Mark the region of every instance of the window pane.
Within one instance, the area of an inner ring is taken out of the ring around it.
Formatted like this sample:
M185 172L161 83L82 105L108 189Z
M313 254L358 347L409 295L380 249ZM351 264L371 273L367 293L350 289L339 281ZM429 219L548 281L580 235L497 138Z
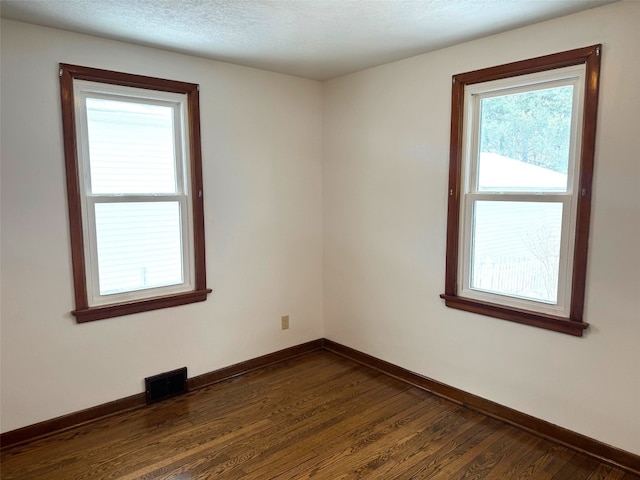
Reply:
M474 221L472 233L471 272L471 288L488 292L555 304L557 299L562 213L562 203L482 201L476 201L474 205Z
M176 168L174 142L173 107L91 98L86 99L87 110L91 189L92 193L98 194L119 193L176 193Z
M99 290L101 295L179 284L183 282L183 274L181 252L181 223L179 202L150 202L146 203L99 203L95 205L98 260Z
M480 116L480 150L478 184L478 190L523 190L566 191L569 156L573 97L573 85L565 86L481 99Z

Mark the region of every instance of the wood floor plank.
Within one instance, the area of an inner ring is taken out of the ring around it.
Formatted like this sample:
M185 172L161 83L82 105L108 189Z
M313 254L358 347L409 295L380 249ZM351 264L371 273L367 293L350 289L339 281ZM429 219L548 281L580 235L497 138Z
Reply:
M359 479L508 480L640 480L639 477L450 402L329 352L319 351L266 367L151 406L122 413L2 451L0 478L4 480L165 480Z
M485 478L489 475L493 468L507 457L518 447L518 443L514 440L527 434L514 428L508 428L503 434L497 436L492 444L478 453L475 457L473 457L465 464L460 466L457 472L453 475L463 480L481 480Z
M447 437L458 431L463 431L475 426L475 422L467 422L473 414L460 406L450 405L444 412L440 413L430 419L424 419L418 424L410 427L396 444L388 446L380 458L386 460L383 465L377 465L376 472L376 478L391 478L400 472L404 472L408 475L410 470L423 462L426 457L436 451Z
M599 465L597 461L589 457L582 455L576 455L561 469L556 474L552 476L552 480L585 480L597 467Z
M335 435L329 445L318 448L318 456L312 460L300 465L288 472L284 478L296 479L325 478L335 466L339 470L343 468L345 458L355 462L357 458L364 457L366 462L374 461L378 457L389 457L409 439L410 432L419 432L434 422L446 417L458 407L451 405L451 410L438 408L436 403L430 406L422 402L418 403L412 402L412 406L400 409L384 423L369 420L366 426L358 427L353 420L334 426ZM354 468L355 474L359 472Z
M610 478L610 474L613 469L611 466L600 464L587 478L587 480L606 480Z
M394 395L379 403L373 404L361 411L359 415L351 415L339 421L332 420L330 428L325 432L321 432L301 438L297 437L290 438L288 447L284 451L271 447L267 453L277 458L276 463L282 466L280 477L285 478L294 478L299 479L304 477L303 472L317 468L317 464L343 454L344 445L352 443L340 437L345 434L366 444L370 443L376 437L374 425L379 425L380 419L388 419L390 412L402 411L402 420L406 422L414 416L422 413L420 406L406 404L406 399L399 395ZM264 474L267 466L263 464L254 468L250 465L246 467L248 471L259 477ZM361 446L354 440L349 450L358 450ZM307 452L306 458L300 459L300 451ZM271 469L276 465L272 464L267 468ZM291 471L296 469L297 473Z
M477 438L472 443L466 442L458 446L458 456L448 461L439 469L437 474L429 476L429 478L438 479L447 479L455 477L461 477L474 478L468 473L475 472L475 478L479 477L477 469L472 468L469 464L475 461L485 452L491 452L496 445L504 445L501 441L509 432L513 430L511 426L505 425L500 422L496 422L497 425L491 425L484 432L487 436L480 442L476 444Z

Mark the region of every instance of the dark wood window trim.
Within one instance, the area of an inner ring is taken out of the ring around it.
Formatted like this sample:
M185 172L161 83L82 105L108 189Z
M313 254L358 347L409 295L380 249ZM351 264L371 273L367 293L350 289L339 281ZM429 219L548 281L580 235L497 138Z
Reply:
M583 322L589 225L591 202L598 95L600 72L601 44L465 73L453 76L451 120L449 189L447 231L445 293L441 295L448 307L454 308L582 337L582 333L589 325ZM568 319L461 297L457 293L459 251L461 184L465 85L474 84L572 66L586 64L586 79L583 116L581 153L579 161L579 193L578 197L570 305L570 313Z
M203 189L200 132L199 93L197 84L183 82L60 63L61 102L71 244L72 262L76 308L71 312L79 323L97 320L207 300L207 295L213 290L206 288L205 240L204 236ZM73 84L74 80L83 80L187 95L190 154L190 180L193 211L193 231L195 274L195 287L193 291L138 300L98 306L89 306L86 282L83 228L77 142L74 104L75 102Z

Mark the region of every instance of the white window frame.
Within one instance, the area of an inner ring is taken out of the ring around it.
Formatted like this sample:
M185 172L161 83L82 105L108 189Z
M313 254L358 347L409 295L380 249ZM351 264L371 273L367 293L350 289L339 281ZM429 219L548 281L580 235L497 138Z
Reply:
M578 185L579 150L582 140L581 128L583 116L585 65L579 65L510 78L467 85L464 92L465 116L463 131L462 193L460 208L460 240L458 286L460 294L465 297L553 315L568 316L570 307L573 254ZM481 101L486 98L564 86L573 85L573 99L567 181L567 188L565 192L530 189L515 192L495 189L488 191L478 189L478 175L480 155L479 138L480 133ZM476 201L498 202L561 203L563 207L557 299L555 304L486 291L471 287L471 265L473 221L473 206Z
M173 294L193 290L195 281L194 276L194 256L190 247L193 243L193 230L192 205L189 163L189 133L186 119L187 105L187 96L183 94L150 90L74 79L75 113L78 151L80 184L80 190L84 228L85 266L89 306L96 306ZM88 127L86 102L87 98L93 98L163 106L171 108L173 112L176 185L176 193L126 194L96 194L92 192L91 185ZM170 201L178 202L180 206L182 274L183 283L167 286L132 290L104 295L100 294L98 254L95 214L95 205L99 203L142 203Z

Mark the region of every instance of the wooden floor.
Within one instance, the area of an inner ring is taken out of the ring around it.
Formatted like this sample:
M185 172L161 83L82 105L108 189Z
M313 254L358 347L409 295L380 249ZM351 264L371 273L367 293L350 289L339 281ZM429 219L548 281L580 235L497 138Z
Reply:
M427 393L328 352L320 351L223 382L155 405L119 415L5 451L2 455L1 478L5 480L72 479L296 479L503 479L640 480L638 477Z

